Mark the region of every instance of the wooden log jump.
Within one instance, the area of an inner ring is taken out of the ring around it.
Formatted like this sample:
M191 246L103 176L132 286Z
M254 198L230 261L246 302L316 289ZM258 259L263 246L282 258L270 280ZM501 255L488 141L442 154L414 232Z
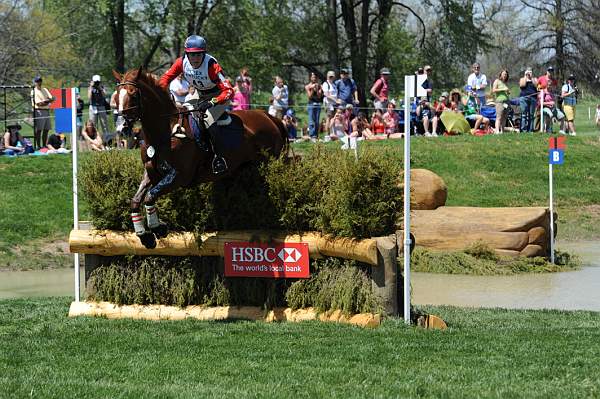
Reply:
M105 257L128 255L177 256L224 256L224 244L231 241L272 243L277 244L289 242L308 244L310 258L321 258L327 256L355 260L370 265L373 291L382 299L385 313L391 315L399 315L402 296L398 291L398 285L397 258L402 247L398 247L396 235L384 237L365 239L336 238L315 232L305 232L298 234L287 234L279 232L249 231L231 231L207 233L201 236L201 245L199 245L195 235L189 232L173 233L164 238L158 239L156 249L146 249L134 233L105 230L72 230L69 239L69 252L85 254L86 282L92 270L107 261Z
M366 239L358 240L347 238L336 238L313 232L308 232L300 234L283 234L279 232L249 231L230 231L207 233L201 236L202 246L198 246L195 234L189 232L179 233L171 233L167 237L157 240L157 246L153 249L148 249L143 246L134 232L120 232L108 230L72 230L69 239L69 248L71 253L92 254L106 256L129 255L178 256L224 256L224 243L232 241L280 243L290 242L307 243L309 248L309 254L311 258L320 258L328 256L352 259L375 266L379 263L376 239Z

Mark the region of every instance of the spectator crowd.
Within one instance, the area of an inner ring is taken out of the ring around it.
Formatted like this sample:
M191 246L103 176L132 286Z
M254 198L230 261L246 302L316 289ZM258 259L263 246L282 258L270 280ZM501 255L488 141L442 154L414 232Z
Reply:
M390 82L391 70L383 67L368 91L368 107L360 107L357 85L348 69L341 68L338 75L332 69L326 73L325 80L321 82L317 73L311 72L304 88L307 119L303 124L298 118L290 94L290 90L281 76L275 76L267 111L271 115L281 119L287 128L290 140L331 141L340 140L345 148L352 147L357 140L372 140L403 137L407 133L429 137L467 133L479 135L512 131L527 133L538 131L552 132L553 123L560 123L559 133L576 135L575 124L576 107L579 96L575 76L569 75L564 83L559 84L552 66L548 67L543 75L536 77L531 68L526 68L518 80L519 93L511 93L508 70L503 68L491 82L478 64L474 63L463 88L444 91L437 98L433 96L432 66L426 65L414 71L420 85L419 94L410 105L409 126L405 127L403 101L391 98ZM93 75L87 89L88 101L88 118L84 125L83 115L86 103L77 94L77 130L82 148L99 151L114 147L133 147L137 136L120 137L109 128L119 123L117 86L109 91L99 75ZM31 93L31 102L34 118L33 143L20 135L20 124L7 125L0 148L5 154L20 154L40 150L50 153L67 151L63 135L48 135L51 128L50 105L55 99L44 86L41 76L35 76ZM253 83L247 68L243 68L232 84L234 91L229 110L247 110L256 105L252 103ZM180 76L169 84L169 90L176 104L184 104L187 97L194 94L194 87ZM600 104L595 113L596 122L600 128ZM108 114L112 114L110 124Z

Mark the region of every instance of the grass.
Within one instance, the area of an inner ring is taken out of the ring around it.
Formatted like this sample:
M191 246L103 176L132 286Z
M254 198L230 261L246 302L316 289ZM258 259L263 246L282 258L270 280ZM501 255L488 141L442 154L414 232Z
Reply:
M596 360L600 352L600 314L595 312L534 311L490 309L426 308L447 321L450 328L443 332L405 326L399 319L386 320L380 329L370 330L328 323L203 322L199 321L154 322L97 318L66 318L70 300L65 298L41 299L0 300L0 398L35 397L39 398L156 397L182 398L201 397L462 397L596 397L600 395L600 363Z

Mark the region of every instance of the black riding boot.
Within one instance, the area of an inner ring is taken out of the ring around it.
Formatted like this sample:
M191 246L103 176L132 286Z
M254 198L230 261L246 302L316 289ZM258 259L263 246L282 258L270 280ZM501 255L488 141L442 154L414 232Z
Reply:
M194 137L196 144L200 150L205 152L209 152L210 148L209 140L207 131L203 133L201 129L195 129L194 132Z
M209 134L210 132L211 139L213 146L214 157L212 162L212 166L213 174L219 175L224 173L228 170L228 166L226 161L224 157L218 154L214 144L215 142L215 138L219 133L219 127L215 121L208 129Z

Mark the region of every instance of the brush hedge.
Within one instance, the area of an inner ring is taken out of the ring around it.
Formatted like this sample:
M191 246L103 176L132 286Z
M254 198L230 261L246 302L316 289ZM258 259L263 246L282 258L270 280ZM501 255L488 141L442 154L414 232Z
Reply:
M395 224L402 212L402 192L397 180L400 173L400 164L392 157L369 149L362 151L358 159L351 153L329 150L317 145L299 160L276 159L264 164L248 164L232 176L218 182L180 189L158 200L159 216L173 230L200 232L216 230L253 229L296 231L319 231L336 236L363 238L386 235L394 232ZM223 278L221 260L217 258L183 257L131 257L114 257L110 265L101 266L93 271L87 283L88 299L126 304L167 304L183 306L192 304L217 305L255 305L267 307L286 306L297 308L312 306L321 311L339 309L347 313L379 311L382 305L372 292L367 267L356 262L330 259L311 262L311 278L304 280L265 279L257 278ZM130 213L130 200L139 185L143 171L138 152L130 151L112 151L93 154L84 160L80 174L82 190L90 211L93 225L99 229L131 230Z
M224 278L222 272L222 260L214 257L116 257L110 264L98 267L91 274L86 287L87 298L96 301L108 301L119 304L165 304L181 306L196 304L211 306L243 305L260 306L268 309L281 306L295 308L313 307L320 311L338 309L347 314L367 312L380 312L382 308L381 302L372 292L367 267L356 262L331 258L311 262L311 278L303 280L251 278Z
M399 161L370 149L364 149L356 161L354 154L326 149L316 145L300 160L277 159L262 165L248 164L232 176L215 183L202 184L195 187L178 189L160 199L158 205L160 218L173 230L201 232L215 230L250 229L273 229L291 231L319 231L337 236L363 238L386 235L395 231L394 224L400 217L402 209L402 190L397 184L400 168ZM130 219L130 201L139 185L143 171L138 152L129 151L108 151L94 154L83 161L80 175L83 196L87 200L93 224L97 229L132 230Z

